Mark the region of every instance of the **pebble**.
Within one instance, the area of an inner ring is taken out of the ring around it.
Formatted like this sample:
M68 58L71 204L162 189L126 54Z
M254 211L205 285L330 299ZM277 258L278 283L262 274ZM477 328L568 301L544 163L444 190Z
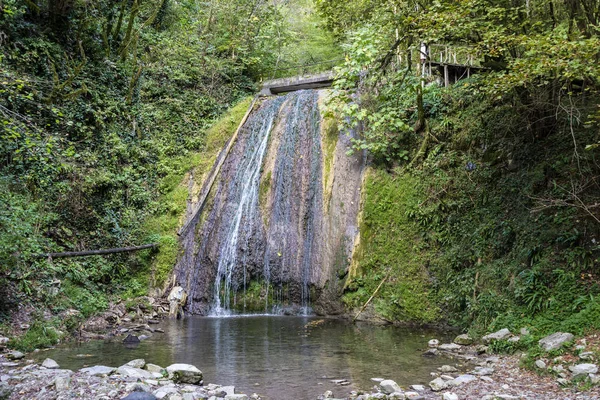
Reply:
M43 361L42 366L43 367L47 369L56 369L60 368L58 363L55 361L49 358L47 358Z

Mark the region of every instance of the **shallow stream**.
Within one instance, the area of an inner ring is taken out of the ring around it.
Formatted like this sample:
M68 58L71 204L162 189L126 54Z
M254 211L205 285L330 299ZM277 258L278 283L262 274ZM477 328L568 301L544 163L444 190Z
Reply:
M442 358L427 358L420 355L427 347L427 341L434 337L441 340L450 338L438 331L350 323L342 320L294 316L255 316L220 317L190 317L183 320L165 320L159 326L166 332L157 334L133 348L126 348L120 341L110 342L95 341L62 347L39 353L40 359L48 357L57 361L62 368L75 369L95 365L119 366L133 359L141 358L164 367L176 362L194 364L204 373L204 382L236 386L236 392L250 394L255 392L269 400L313 400L327 390L332 390L336 397L342 397L357 389L368 389L376 384L370 379L378 377L395 380L399 385L422 384L430 380L429 373L448 361ZM330 381L336 379L347 379L351 385L339 386Z

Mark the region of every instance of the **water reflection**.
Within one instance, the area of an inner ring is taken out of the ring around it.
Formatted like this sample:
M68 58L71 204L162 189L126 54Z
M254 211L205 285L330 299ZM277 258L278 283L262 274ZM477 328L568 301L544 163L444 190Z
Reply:
M192 317L182 321L170 320L162 323L165 334L156 334L133 349L126 349L122 343L91 342L76 346L57 349L41 354L39 358L52 357L63 367L74 369L97 364L118 366L134 358L144 358L149 362L164 366L177 362L194 364L203 371L206 382L234 385L246 394L257 392L266 399L314 399L328 389L333 389L335 396L344 396L354 389L367 389L374 385L370 378L379 377L392 379L403 385L429 382L429 372L444 363L443 359L422 358L421 353L430 338L446 339L440 332L392 327L381 327L363 324L354 325L338 320L322 320L310 317L270 316L248 316L244 317L222 318ZM349 379L351 386L337 387L331 383L330 379ZM91 354L91 357L77 357L81 354Z

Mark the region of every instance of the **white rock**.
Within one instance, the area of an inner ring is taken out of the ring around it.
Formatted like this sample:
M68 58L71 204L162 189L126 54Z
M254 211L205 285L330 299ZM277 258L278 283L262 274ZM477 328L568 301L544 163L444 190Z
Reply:
M125 364L125 366L130 366L130 367L143 369L146 364L146 361L143 359L134 359L136 360L132 360Z
M381 382L385 380L384 378L371 378L371 381L377 382L377 383Z
M430 388L434 391L440 391L446 388L447 387L447 383L441 378L436 378L429 383Z
M520 336L512 336L514 337L510 337L507 341L510 343L516 343L520 341Z
M521 328L519 333L520 333L521 336L526 336L530 334L529 330L527 328L523 327L524 328Z
M203 376L201 371L193 365L187 364L172 364L166 368L169 378L174 380L175 382L180 383L199 384Z
M448 386L452 387L459 386L463 384L469 383L478 379L473 375L467 374L463 374L452 380L447 382Z
M559 349L564 344L573 340L575 336L570 333L557 332L551 335L545 337L538 342L541 347L546 351L550 351Z
M422 385L411 385L410 387L414 390L418 392L420 392L425 391L425 387Z
M458 350L462 348L462 346L454 343L450 343L448 344L443 344L439 346L440 351L441 350L450 351L454 351Z
M593 360L594 356L594 353L592 352L583 352L579 354L579 358L583 360Z
M444 374L440 376L443 380L448 381L455 379L453 378L455 377L445 374Z
M97 376L101 377L103 376L107 376L113 373L116 369L116 368L105 366L93 366L95 367L90 367L81 369L80 372L85 373L92 376Z
M49 369L58 369L60 368L58 363L55 361L49 358L47 358L43 361L42 366L43 367Z
M452 366L448 365L444 365L441 367L437 369L445 373L454 372L458 371L458 369Z
M535 366L540 369L545 369L547 368L547 364L542 360L536 360L535 362Z
M598 367L594 364L577 364L579 365L570 366L569 369L572 373L574 377L581 375L594 374L598 373Z
M479 367L475 367L475 368L472 372L473 375L484 376L491 375L494 373L494 369L492 368L487 367L483 367L477 366Z
M438 347L440 343L439 340L435 339L432 339L428 341L428 347L432 348L436 348Z
M68 389L70 385L70 377L68 376L64 376L60 375L55 377L54 383L56 391L60 392Z
M571 382L567 379L563 378L559 378L555 381L561 386L568 386L570 383Z
M225 396L225 400L248 400L248 396L244 394L229 394Z
M488 383L491 383L495 381L490 377L488 376L480 376L480 379Z
M596 384L600 383L600 375L595 375L597 374L590 373L589 376L590 380L593 385L598 385Z
M445 400L458 400L459 398L457 394L451 392L447 392L443 394L442 399Z
M511 332L506 328L505 328L496 332L486 335L482 337L482 341L487 344L495 340L505 340L512 336Z
M134 378L149 379L155 378L154 377L151 372L138 368L131 367L126 365L124 365L116 369L118 370L114 373Z
M162 387L152 393L159 400L167 398L172 396L178 394L178 392L176 388L170 387Z
M386 394L390 394L396 392L401 392L402 390L396 382L392 380L385 380L381 382L380 382L379 386L380 386L382 392Z
M7 358L11 360L19 360L25 357L24 353L17 351L12 351L6 355Z

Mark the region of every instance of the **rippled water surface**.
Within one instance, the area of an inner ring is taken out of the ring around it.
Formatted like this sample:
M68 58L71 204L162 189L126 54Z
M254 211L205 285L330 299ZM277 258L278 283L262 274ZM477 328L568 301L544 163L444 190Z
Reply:
M369 389L375 384L369 378L380 377L394 380L401 385L425 383L429 381L429 373L446 362L443 358L430 359L420 356L430 338L448 339L441 333L435 331L348 323L340 320L290 316L239 316L224 318L192 317L181 320L166 320L159 325L166 333L158 333L135 348L127 348L119 342L92 342L54 349L40 354L40 358L52 357L64 368L76 369L92 365L119 366L137 357L165 367L174 362L194 364L204 373L204 382L236 386L236 391L250 394L255 392L270 400L313 400L326 390L332 390L335 396L341 397L356 389ZM333 379L348 379L352 385L341 387L329 382Z

